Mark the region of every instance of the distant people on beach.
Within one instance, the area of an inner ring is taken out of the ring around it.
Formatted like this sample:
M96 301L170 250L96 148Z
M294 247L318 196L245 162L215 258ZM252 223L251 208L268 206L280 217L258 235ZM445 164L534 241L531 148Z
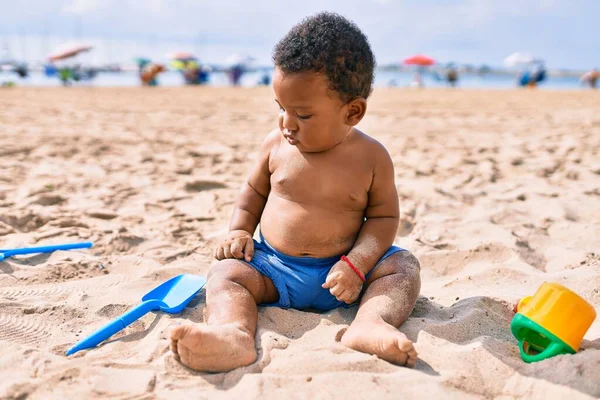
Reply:
M29 70L27 64L23 63L16 62L12 62L2 63L0 60L0 75L4 71L9 71L7 72L15 73L19 78L24 79L29 76ZM13 87L17 83L11 80L6 81L2 80L0 83L0 87Z
M241 64L236 64L227 69L227 74L231 84L234 86L239 86L241 82L241 78L245 71L245 67Z
M20 78L27 78L29 74L29 71L27 65L22 63L23 64L16 64L14 67L14 71L19 77Z
M203 84L208 82L209 76L208 72L203 67L197 60L190 60L183 62L183 67L181 68L181 72L184 79L185 85L198 85Z
M136 62L138 66L138 76L143 87L144 86L157 86L158 82L157 77L159 73L165 70L165 69L162 65L153 63L150 59L144 58L137 58Z
M98 72L96 68L87 67L83 67L79 64L77 64L71 69L72 74L71 75L74 82L79 82L90 81L95 78Z
M600 78L600 71L597 71L599 70L595 68L590 71L582 75L580 79L582 85L587 86L588 86L593 89L597 88L598 81Z
M421 74L419 71L415 71L413 75L413 79L411 83L411 87L414 87L421 88L424 86Z
M545 66L542 64L535 64L530 68L521 72L518 76L517 81L518 86L525 87L535 88L537 85L545 80L547 76L547 72Z
M149 63L143 67L140 73L140 79L143 86L157 86L158 84L157 76L162 72L163 72L167 69L162 65L153 63Z
M73 73L72 69L66 66L65 66L58 68L57 73L58 71L58 76L63 86L67 86L71 85L73 78Z
M52 64L44 65L44 72L47 77L52 77L57 76L63 86L69 86L75 83L90 81L96 77L99 69L91 67L83 67L79 64L73 65L63 65L58 67Z
M446 70L446 80L450 86L454 87L457 85L458 77L458 73L457 69L453 66L449 66Z
M261 86L269 86L271 82L271 75L267 72L265 71L257 83Z

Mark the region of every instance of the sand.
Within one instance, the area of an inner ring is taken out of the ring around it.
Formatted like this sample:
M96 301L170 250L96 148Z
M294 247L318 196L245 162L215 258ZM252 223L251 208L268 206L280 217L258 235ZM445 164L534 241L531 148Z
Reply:
M63 352L76 341L139 302L143 294L170 277L182 273L207 274L213 246L226 233L233 202L265 134L274 127L277 109L270 89L196 88L97 88L45 89L19 88L0 90L0 248L91 240L96 244L93 249L12 258L0 264L0 399L107 398L436 398L600 398L600 320L589 329L579 354L560 356L534 364L524 364L509 329L514 301L534 293L543 281L559 282L577 292L600 310L600 92L419 90L377 89L370 101L368 115L359 126L386 145L394 159L402 216L396 243L411 250L421 260L423 287L415 309L401 329L415 342L421 360L410 370L346 348L334 339L353 319L356 309L316 313L269 308L260 310L257 340L259 359L253 365L222 374L195 373L174 360L162 332L171 321L202 321L205 302L201 294L182 315L149 314L101 347L66 358Z

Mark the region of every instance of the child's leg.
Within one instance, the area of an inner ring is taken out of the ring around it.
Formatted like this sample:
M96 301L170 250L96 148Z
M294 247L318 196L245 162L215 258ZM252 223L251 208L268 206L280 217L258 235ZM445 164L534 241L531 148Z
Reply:
M256 360L255 336L257 321L257 304L276 302L279 296L272 282L246 263L231 258L214 263L211 269L206 287L207 317L206 323L181 325L170 329L171 349L184 365L197 370L216 372L227 371L250 364Z
M340 340L343 344L358 351L376 355L385 360L401 365L414 366L417 359L417 354L411 341L401 332L397 328L407 319L415 305L420 289L420 267L417 259L410 252L399 252L390 256L381 263L372 274L368 281L366 290L361 300L357 316Z

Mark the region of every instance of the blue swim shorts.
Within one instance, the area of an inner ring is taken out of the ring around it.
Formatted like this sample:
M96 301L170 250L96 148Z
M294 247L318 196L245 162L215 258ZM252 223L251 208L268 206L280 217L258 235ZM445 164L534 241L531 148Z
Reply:
M357 303L349 305L336 299L328 290L321 287L334 264L341 259L341 255L325 258L301 257L295 257L284 254L276 250L268 244L261 234L260 241L254 241L255 249L254 255L249 264L258 271L272 280L279 294L279 299L276 303L260 304L262 306L272 306L284 308L307 309L313 309L319 311L327 311L341 306L346 307L356 305ZM392 245L381 258L373 269L366 276L367 280L380 263L393 254L407 250Z

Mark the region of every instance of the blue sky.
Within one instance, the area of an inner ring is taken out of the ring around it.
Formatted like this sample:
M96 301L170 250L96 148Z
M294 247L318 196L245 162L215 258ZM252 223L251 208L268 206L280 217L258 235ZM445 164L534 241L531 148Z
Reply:
M127 61L138 55L161 59L168 51L187 50L196 52L203 61L222 62L231 53L252 54L260 63L269 64L271 48L292 26L306 16L322 10L335 11L353 20L368 35L379 64L397 62L414 53L425 53L443 62L452 61L478 64L501 65L504 57L515 51L525 51L547 60L549 68L569 68L586 69L600 65L600 0L366 0L300 0L296 1L276 0L235 1L229 0L34 0L0 0L0 52L4 49L14 56L32 61L41 59L54 47L62 42L78 38L90 41L97 47L87 56L92 62Z

